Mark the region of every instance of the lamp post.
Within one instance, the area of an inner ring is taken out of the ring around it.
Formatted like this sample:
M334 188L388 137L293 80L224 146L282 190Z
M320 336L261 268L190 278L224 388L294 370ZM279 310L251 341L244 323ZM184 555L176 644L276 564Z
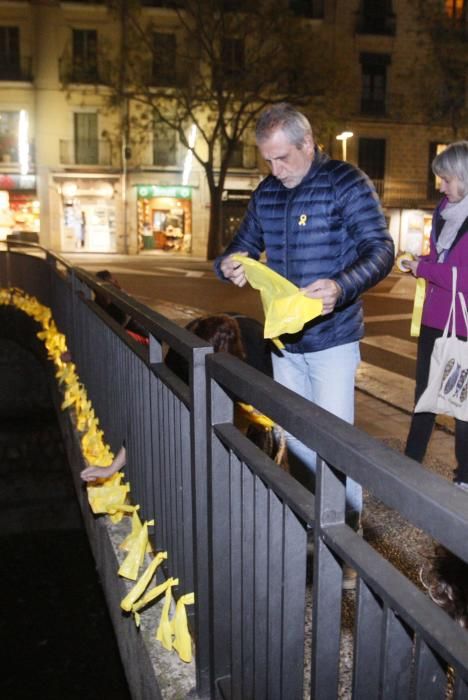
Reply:
M342 157L343 161L346 161L347 157L347 140L353 136L353 132L349 131L344 131L338 135L337 134L336 139L342 142Z

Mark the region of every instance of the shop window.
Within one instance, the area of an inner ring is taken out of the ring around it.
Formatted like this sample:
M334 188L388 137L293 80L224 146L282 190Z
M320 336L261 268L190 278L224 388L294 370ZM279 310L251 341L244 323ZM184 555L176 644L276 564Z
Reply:
M98 46L97 30L74 30L73 32L73 47L72 70L72 81L79 83L95 83L99 82L98 66L97 52Z
M98 132L97 113L74 113L74 136L75 164L86 165L95 165L99 164Z
M445 13L448 18L456 22L457 22L463 19L465 15L465 0L444 0Z
M324 0L289 0L289 6L291 10L295 15L315 19L320 19L324 17Z
M156 119L154 124L153 141L153 164L160 166L175 166L177 163L177 135L175 130L160 120Z
M387 67L390 62L390 56L383 54L362 53L360 57L362 77L361 112L364 114L375 115L382 115L386 113Z
M358 162L359 168L365 172L373 182L379 196L382 197L384 193L385 165L386 155L386 139L364 138L360 138L358 148Z
M176 35L172 33L153 32L153 51L152 74L152 81L154 85L163 86L173 86L177 83L176 76Z
M20 55L20 36L18 27L4 26L0 26L0 80L17 80L21 79Z
M192 225L192 212L191 191L188 187L142 186L137 189L137 218L139 240L143 247L150 248L154 247L168 251L175 251L190 252Z
M18 162L18 139L19 117L19 111L0 111L0 159L3 163Z
M392 4L391 0L362 0L358 19L357 32L363 34L394 35L395 31L395 16L392 11Z

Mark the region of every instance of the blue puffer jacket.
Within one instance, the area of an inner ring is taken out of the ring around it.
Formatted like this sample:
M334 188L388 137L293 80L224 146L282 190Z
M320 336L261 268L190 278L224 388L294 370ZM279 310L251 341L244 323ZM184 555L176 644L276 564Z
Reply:
M394 247L374 188L364 173L348 163L333 160L317 149L310 170L298 186L289 189L273 176L268 176L253 193L246 215L235 237L224 253L214 264L219 278L225 279L219 267L223 257L237 251L245 251L256 260L265 249L268 266L291 281L299 287L303 287L318 279L329 278L337 281L343 291L333 313L320 317L306 325L301 333L281 337L287 350L295 353L314 352L358 340L363 336L363 311L359 296L386 276L391 270L394 260Z

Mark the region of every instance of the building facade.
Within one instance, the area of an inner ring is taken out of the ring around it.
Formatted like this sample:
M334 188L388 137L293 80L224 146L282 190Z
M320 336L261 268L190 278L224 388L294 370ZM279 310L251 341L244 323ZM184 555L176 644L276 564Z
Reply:
M125 62L126 19L102 3L43 0L0 0L0 240L15 231L36 232L42 244L57 251L85 251L131 253L152 249L206 256L210 205L210 193L205 173L180 140L164 123L154 124L145 133L135 128L139 108L128 99L110 100ZM417 2L406 0L284 0L310 30L311 42L323 36L332 48L336 66L344 66L332 123L328 119L326 139L319 123L313 123L318 139L335 158L343 157L361 167L373 179L384 206L397 249L422 252L428 232L430 213L439 195L429 166L438 149L456 138L467 138L462 122L428 116L421 94L428 41L422 30ZM250 133L234 153L222 193L223 242L227 244L244 212L249 196L265 172ZM151 20L153 49L150 73L161 84L174 85L185 77L176 62L177 45L185 41L177 14L165 0L145 0L140 11ZM445 19L453 20L455 32L468 24L465 0L442 0L434 3ZM234 66L242 53L242 40L238 37L226 47L226 57ZM320 121L320 112L305 108L313 122ZM236 13L239 3L229 2L229 9Z

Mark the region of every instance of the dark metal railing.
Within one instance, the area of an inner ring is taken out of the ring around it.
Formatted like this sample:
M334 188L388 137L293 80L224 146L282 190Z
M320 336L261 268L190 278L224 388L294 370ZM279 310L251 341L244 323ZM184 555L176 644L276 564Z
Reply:
M349 644L353 658L351 686L354 698L445 698L453 684L453 698L468 698L468 641L467 634L374 547L345 524L344 474L359 482L369 493L468 562L468 512L466 494L443 479L283 387L233 357L221 353L216 355L200 340L111 286L49 254L44 258L12 252L0 255L1 286L16 284L51 306L58 326L66 334L73 358L113 451L125 440L132 499L141 505L142 518L157 520L152 536L157 550L168 549L167 574L179 577L179 594L195 589L196 601L193 624L197 669L197 690L200 697L252 699L336 699L342 676L339 665L343 641L343 565L353 566L359 577L356 595L349 601L355 621ZM319 454L315 497L287 473L280 469L236 427L235 407L238 400L251 403ZM148 332L149 347L140 346L94 301L95 292L104 293ZM189 365L188 385L165 363L165 347L172 347ZM307 545L312 532L315 541L312 586L307 576ZM311 622L305 625L311 607Z

